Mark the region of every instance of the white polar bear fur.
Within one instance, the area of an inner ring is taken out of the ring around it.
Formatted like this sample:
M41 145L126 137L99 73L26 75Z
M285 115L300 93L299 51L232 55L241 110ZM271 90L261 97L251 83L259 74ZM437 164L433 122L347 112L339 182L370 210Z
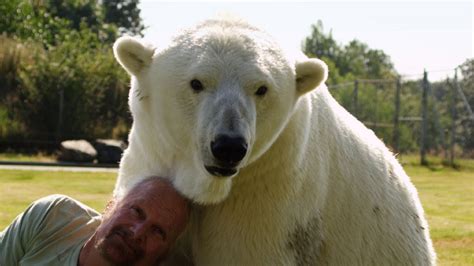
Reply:
M134 121L129 138L129 148L124 152L114 196L120 197L139 180L151 175L168 176L180 192L197 203L194 208L191 222L185 235L169 258L168 264L181 264L185 261L198 265L434 265L436 259L422 207L415 188L395 157L374 134L336 102L322 83L327 79L327 66L315 58L293 63L266 34L242 21L222 18L208 21L182 32L164 49L159 50L127 36L119 39L113 47L117 60L133 76L129 102ZM235 175L227 178L211 176L203 167L203 162L212 161L207 147L209 141L227 120L232 120L249 143L249 148ZM194 93L188 83L198 77L204 85L204 91ZM253 94L262 83L270 89L262 98Z

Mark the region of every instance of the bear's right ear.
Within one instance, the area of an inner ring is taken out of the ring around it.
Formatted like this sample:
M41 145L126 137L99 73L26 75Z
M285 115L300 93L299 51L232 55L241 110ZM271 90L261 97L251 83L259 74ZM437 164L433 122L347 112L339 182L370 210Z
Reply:
M143 68L147 66L151 63L155 48L150 47L143 44L138 40L134 38L128 36L124 36L119 38L114 44L113 48L114 54L116 59L128 73L135 76L141 72Z

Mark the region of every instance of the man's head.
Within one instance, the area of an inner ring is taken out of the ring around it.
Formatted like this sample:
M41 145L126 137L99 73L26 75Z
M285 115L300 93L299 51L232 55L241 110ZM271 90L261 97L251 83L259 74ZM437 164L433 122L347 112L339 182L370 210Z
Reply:
M186 226L189 216L189 206L187 200L180 195L167 180L151 177L137 184L126 196L114 203L104 215L103 220L96 233L95 247L105 259L115 265L152 265L163 259L169 249Z

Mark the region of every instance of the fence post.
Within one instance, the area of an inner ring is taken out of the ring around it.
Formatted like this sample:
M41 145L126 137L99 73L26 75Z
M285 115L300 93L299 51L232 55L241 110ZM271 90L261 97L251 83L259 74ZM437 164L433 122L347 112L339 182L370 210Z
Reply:
M354 82L353 100L353 104L352 108L353 110L353 114L356 118L358 114L358 86L359 82L360 81L356 80Z
M399 123L400 103L400 96L401 84L400 77L398 77L396 82L395 101L395 110L394 117L393 142L394 153L399 153Z
M372 130L375 132L376 132L378 124L377 122L378 118L378 94L379 88L377 87L381 86L382 88L383 84L376 83L372 83L374 84L375 94L375 100L374 98L375 103L373 115L373 126Z
M426 156L426 140L427 118L427 97L428 83L428 79L426 70L424 70L424 73L422 85L422 100L421 104L422 110L421 132L420 139L420 164L423 165L427 165Z

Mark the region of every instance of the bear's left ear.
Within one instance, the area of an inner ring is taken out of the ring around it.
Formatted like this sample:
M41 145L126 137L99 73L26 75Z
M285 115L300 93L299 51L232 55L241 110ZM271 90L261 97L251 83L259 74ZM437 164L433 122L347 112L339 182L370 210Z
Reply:
M143 69L151 63L153 54L155 49L149 46L145 45L137 39L127 36L125 36L118 39L114 44L113 48L114 54L117 60L122 66L126 71L135 76L140 73Z
M321 60L312 58L314 59L307 59L303 61L298 61L295 66L296 72L296 88L300 96L314 89L327 80L328 74L328 68L326 64Z

